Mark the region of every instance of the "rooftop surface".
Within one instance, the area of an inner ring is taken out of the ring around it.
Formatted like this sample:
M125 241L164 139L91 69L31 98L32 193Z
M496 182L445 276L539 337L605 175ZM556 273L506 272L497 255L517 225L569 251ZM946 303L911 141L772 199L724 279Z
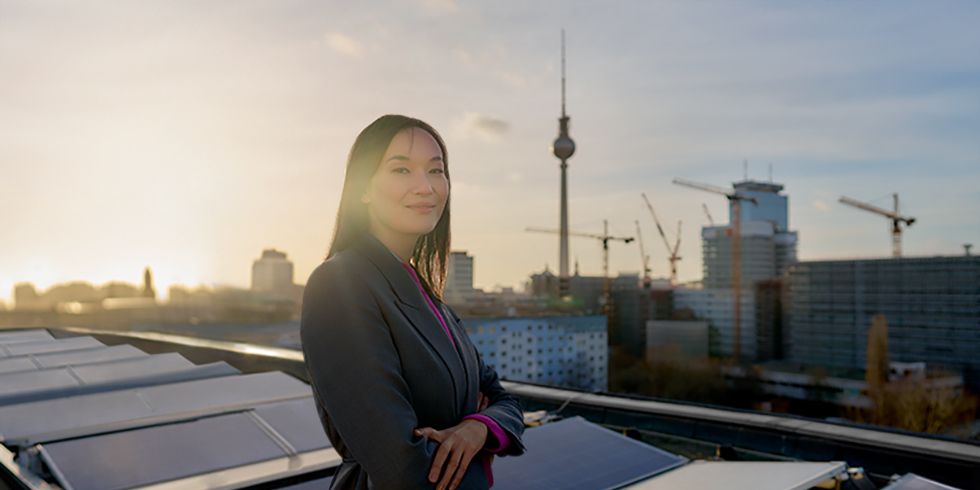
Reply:
M112 332L77 328L0 330L0 477L13 488L244 488L259 485L276 488L326 488L340 458L322 431L299 351L149 332ZM942 439L772 415L511 382L503 382L507 389L520 397L526 409L525 456L497 458L494 463L494 489L539 488L748 488L795 489L827 484L841 488L880 488L891 483L894 488L946 488L939 481L965 488L979 488L980 447ZM864 456L867 452L883 455L899 472Z

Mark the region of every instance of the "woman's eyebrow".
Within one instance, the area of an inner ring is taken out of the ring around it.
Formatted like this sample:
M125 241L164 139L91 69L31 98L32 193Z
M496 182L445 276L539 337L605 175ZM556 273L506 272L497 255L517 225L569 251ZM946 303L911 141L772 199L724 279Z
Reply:
M403 161L407 161L411 160L407 157L402 155L393 155L385 161L386 163L393 160ZM429 161L443 161L443 157L438 155L432 157Z

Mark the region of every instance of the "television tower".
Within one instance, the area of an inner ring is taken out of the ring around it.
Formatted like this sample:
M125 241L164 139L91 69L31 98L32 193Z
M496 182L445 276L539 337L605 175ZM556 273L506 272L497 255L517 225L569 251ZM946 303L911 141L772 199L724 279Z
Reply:
M568 235L569 237L568 222L567 171L567 159L573 155L575 150L575 143L568 135L568 127L570 118L565 112L565 44L564 29L561 33L561 116L559 120L559 134L552 146L553 154L560 159L561 178L560 203L560 249L559 272L559 294L562 299L570 296L569 278Z

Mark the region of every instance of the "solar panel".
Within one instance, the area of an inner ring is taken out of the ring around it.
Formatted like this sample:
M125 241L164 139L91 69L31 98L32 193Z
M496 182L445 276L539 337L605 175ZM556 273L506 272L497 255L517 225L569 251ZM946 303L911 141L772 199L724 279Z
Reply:
M70 365L80 365L119 360L146 357L148 354L128 344L72 351L30 355L42 369Z
M519 457L507 457L495 458L493 465L494 487L500 490L553 488L570 489L598 489L615 488L684 465L688 459L631 439L577 416L537 427L527 429L522 438L526 446L526 453Z
M175 487L195 487L199 485L180 480L196 475L210 486L221 486L227 477L215 473L280 458L287 461L276 470L265 466L261 472L253 471L245 479L276 479L293 474L303 473L337 464L340 458L332 449L320 425L313 399L309 398L274 403L251 410L202 418L194 420L44 444L39 445L45 460L64 488L85 489L111 489L147 485L167 481ZM318 485L329 484L329 478L314 480ZM304 488L325 488L319 485Z
M41 445L47 463L63 487L79 490L111 490L151 484L240 466L286 456L285 451L246 413L235 413L186 422L45 444Z
M0 358L0 374L23 371L35 370L39 368L37 364L32 360L30 356L20 356L22 357L8 358Z
M314 399L312 397L291 401L260 406L253 411L264 420L292 446L296 451L301 452L330 447L331 444L322 427L316 408Z
M238 374L238 370L223 362L219 362L197 366L175 352L133 359L72 367L66 367L5 374L0 374L0 405L17 403L143 386L149 386L205 378Z
M883 488L882 490L956 490L955 488L917 475L913 473L907 473L896 481Z
M276 371L252 374L220 377L141 388L135 388L31 402L0 406L0 440L6 444L20 447L36 443L71 437L76 437L164 422L182 420L203 415L234 411L269 403L312 396L311 388L306 384L284 373Z
M847 465L843 462L756 461L696 461L685 466L626 487L630 490L666 490L696 488L723 488L727 490L807 490L827 481L834 482L834 477L847 471Z
M281 487L276 487L280 490L322 490L330 488L333 476L326 476L324 477L318 478L294 484Z
M32 354L13 357L0 358L0 374L13 372L34 370L72 365L80 365L141 357L146 357L148 354L128 344L121 345L39 354Z
M31 354L36 354L83 349L87 349L97 347L105 347L102 343L90 336L81 336L62 339L43 340L5 344L0 344L0 358L20 356Z
M32 329L28 330L0 331L0 344L9 344L30 341L36 341L49 339L53 338L47 330L43 329Z

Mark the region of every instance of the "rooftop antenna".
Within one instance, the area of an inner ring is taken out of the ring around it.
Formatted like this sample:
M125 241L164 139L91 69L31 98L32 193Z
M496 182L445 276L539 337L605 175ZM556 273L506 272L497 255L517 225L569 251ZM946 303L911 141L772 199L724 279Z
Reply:
M966 243L962 245L964 246L965 254L967 256L971 256L971 249L973 245L970 243Z

